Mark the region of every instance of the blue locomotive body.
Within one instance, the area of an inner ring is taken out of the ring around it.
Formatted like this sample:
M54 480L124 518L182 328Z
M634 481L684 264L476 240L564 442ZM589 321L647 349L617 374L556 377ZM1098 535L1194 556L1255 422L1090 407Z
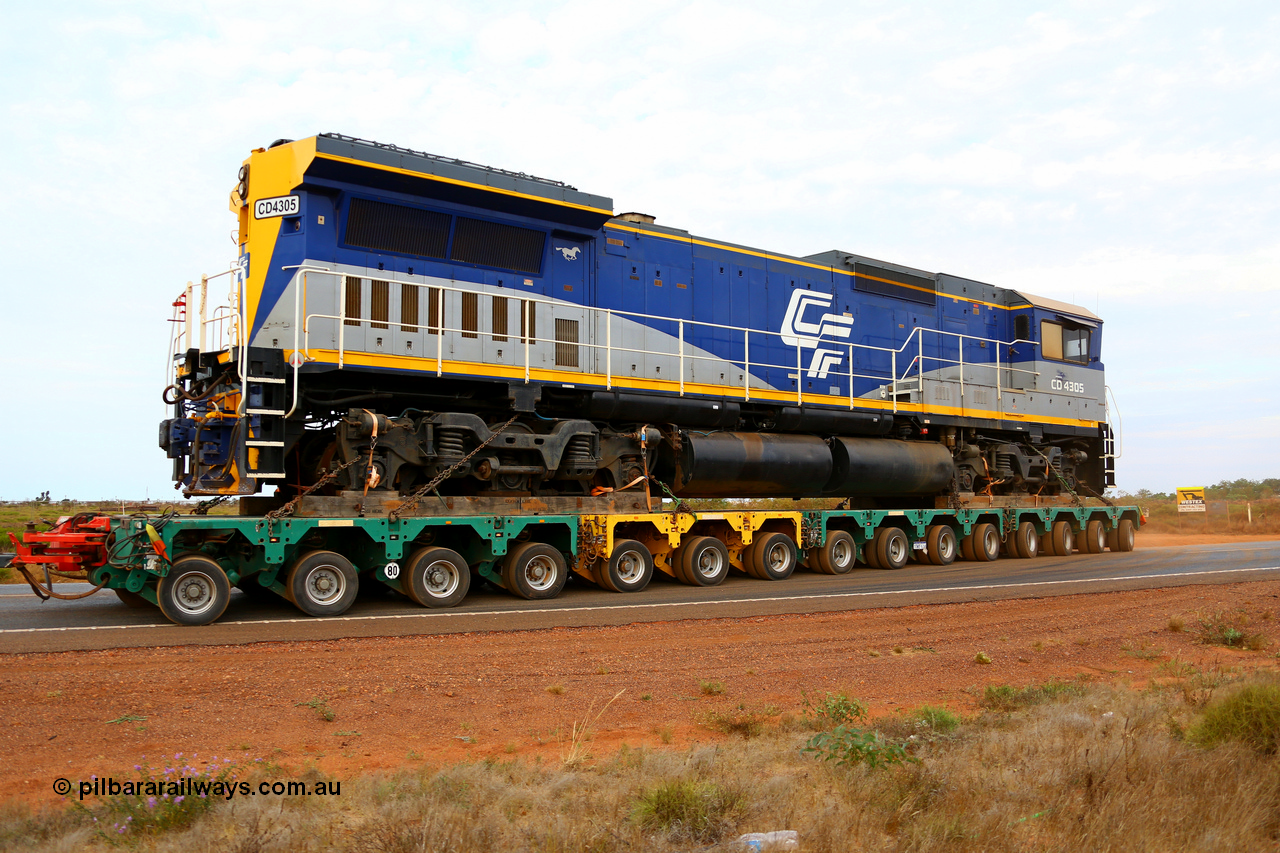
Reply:
M869 500L975 491L997 494L1099 492L1113 481L1101 348L1101 320L1085 309L947 274L935 274L839 251L798 258L698 237L637 214L613 215L611 201L555 182L328 134L253 152L231 201L240 221L240 259L226 310L196 315L190 289L169 418L160 431L178 483L192 494L251 494L270 483L291 493L329 476L336 491L433 489L463 494L590 494L657 478L683 496L841 496ZM226 339L196 343L217 317Z

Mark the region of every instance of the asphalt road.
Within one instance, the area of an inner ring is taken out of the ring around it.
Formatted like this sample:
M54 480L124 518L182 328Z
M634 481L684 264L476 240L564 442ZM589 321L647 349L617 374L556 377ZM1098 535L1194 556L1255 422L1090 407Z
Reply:
M1123 590L1280 579L1280 541L1137 550L1127 554L1077 555L1069 558L1003 559L990 563L959 562L947 567L914 564L895 572L859 568L844 576L827 576L801 570L783 582L766 582L734 574L716 588L692 588L660 576L642 593L626 595L607 592L575 577L556 600L527 602L481 584L474 587L461 607L445 610L426 610L397 595L359 600L343 617L317 619L304 616L286 602L256 603L236 591L220 622L197 628L172 626L155 608L130 609L107 590L82 600L40 602L25 585L0 585L0 653L14 653L196 644L202 645L612 625L656 621L838 611L920 604L1027 598ZM58 585L63 593L88 589L88 585Z

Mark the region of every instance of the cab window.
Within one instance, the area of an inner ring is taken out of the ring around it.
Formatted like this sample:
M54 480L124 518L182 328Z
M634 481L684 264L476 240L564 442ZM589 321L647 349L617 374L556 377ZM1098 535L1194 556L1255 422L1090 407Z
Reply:
M1041 321L1041 347L1042 357L1047 359L1087 364L1089 359L1090 331L1085 328L1071 328L1059 323Z

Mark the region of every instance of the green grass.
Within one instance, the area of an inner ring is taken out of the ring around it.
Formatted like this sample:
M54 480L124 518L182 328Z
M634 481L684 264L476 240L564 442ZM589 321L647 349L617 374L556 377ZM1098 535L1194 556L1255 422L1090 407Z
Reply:
M1280 682L1247 684L1208 705L1201 719L1188 733L1188 740L1206 747L1214 747L1227 742L1241 743L1259 753L1273 755L1280 749Z
M1082 695L1085 691L1085 685L1081 681L1071 682L1052 680L1041 685L1033 684L1023 687L1016 687L1008 685L989 685L984 689L980 704L983 708L995 711L1008 712L1032 706L1044 704L1070 697Z
M688 839L702 844L713 843L721 839L727 832L735 815L742 807L744 798L740 792L712 782L679 778L663 782L643 792L639 797L632 812L632 820L644 829L661 831L674 840Z

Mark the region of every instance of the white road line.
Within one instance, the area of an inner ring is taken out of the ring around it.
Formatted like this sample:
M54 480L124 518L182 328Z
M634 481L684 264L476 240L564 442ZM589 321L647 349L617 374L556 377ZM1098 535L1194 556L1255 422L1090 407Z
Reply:
M202 627L216 629L260 625L306 624L321 625L339 622L353 622L410 619L548 614L595 611L628 610L709 606L715 605L836 599L896 595L1026 588L1111 581L1144 580L1253 572L1280 571L1280 566L1183 572L1157 575L1124 576L1109 578L1087 578L1007 584L996 584L899 590L890 590L704 601L549 608L535 610L521 609L471 612L448 610L383 615L274 619L219 623ZM181 626L161 623L139 625L85 626L15 629L0 629L0 635L54 632L168 628L178 631L187 630Z

